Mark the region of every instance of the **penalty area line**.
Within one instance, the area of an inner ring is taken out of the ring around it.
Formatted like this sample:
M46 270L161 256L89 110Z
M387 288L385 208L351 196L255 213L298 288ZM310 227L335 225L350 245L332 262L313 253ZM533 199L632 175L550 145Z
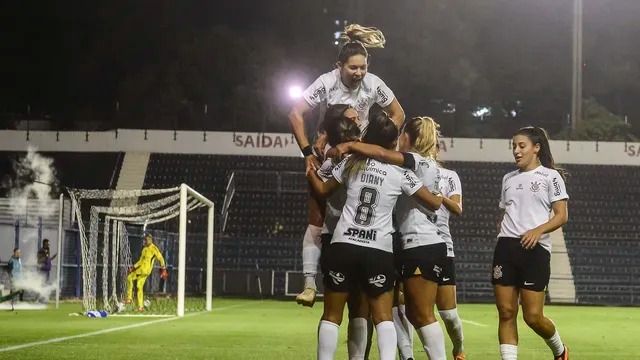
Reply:
M181 319L181 317L174 316L169 318L165 318L149 321L123 326L105 329L82 334L56 338L40 341L4 347L0 348L0 352L6 352L55 343L82 338L105 334L107 333L136 328L159 323L172 321ZM242 304L216 308L214 308L210 311L219 311L249 305L248 304ZM207 311L203 311L201 312L193 313L183 316L186 317L207 313Z

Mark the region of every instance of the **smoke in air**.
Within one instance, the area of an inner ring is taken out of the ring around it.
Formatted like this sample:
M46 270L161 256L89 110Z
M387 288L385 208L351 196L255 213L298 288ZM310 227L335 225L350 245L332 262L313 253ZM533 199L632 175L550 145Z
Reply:
M43 274L38 271L37 257L38 247L38 231L37 226L40 217L45 222L49 222L53 219L57 219L58 203L52 199L56 198L58 181L53 163L53 159L46 157L39 153L35 147L30 146L26 153L14 161L12 177L5 178L4 183L5 187L9 188L8 195L12 216L20 225L20 242L21 258L23 266L20 280L16 281L16 287L32 293L37 293L40 298L47 298L55 289L55 285L45 285ZM51 257L56 248L55 239L51 239Z

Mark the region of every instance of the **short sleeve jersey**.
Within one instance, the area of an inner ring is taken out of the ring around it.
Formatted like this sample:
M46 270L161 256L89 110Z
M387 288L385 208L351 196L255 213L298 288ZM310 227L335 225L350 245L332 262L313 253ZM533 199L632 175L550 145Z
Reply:
M557 171L540 165L536 169L526 172L518 170L506 174L503 178L501 196L499 207L505 211L498 237L505 237L520 238L525 232L545 223L551 218L552 203L569 198L564 181ZM539 241L542 247L551 252L551 241L550 234L543 234Z
M346 189L342 187L329 197L326 202L325 213L322 234L333 234L343 209L346 199ZM321 167L317 172L320 178L325 182L334 177L333 176L332 171L336 164L334 163L333 159L329 158L323 162Z
M343 183L347 190L347 198L333 236L332 243L349 243L393 253L392 238L393 229L392 214L398 198L401 194L412 195L422 187L422 183L413 172L394 165L379 162L371 159L367 159L365 168L357 173L352 175L345 171L346 164L349 159L345 159L333 168L333 176L339 182Z
M391 104L395 97L390 88L377 76L371 73L367 73L360 84L357 89L349 89L341 82L339 68L324 74L317 78L313 84L303 91L302 96L313 109L325 100L330 105L345 104L351 106L358 112L361 123L361 129L365 129L368 124L368 118L371 107L376 103L384 108Z
M450 198L454 195L462 195L461 183L459 177L455 171L440 167L440 181L439 186L442 196ZM455 257L452 238L449 225L450 211L443 205L436 211L437 219L437 226L441 236L447 245L447 257Z
M403 249L407 249L440 243L444 241L438 233L436 222L436 213L433 211L424 207L411 198L406 196L401 196L398 202L396 210L396 217L398 224L399 230L402 235L402 241ZM418 154L414 153L407 153L414 157L414 169L412 169L427 189L433 193L440 193L439 185L440 179L440 171L436 162L432 159L425 158Z

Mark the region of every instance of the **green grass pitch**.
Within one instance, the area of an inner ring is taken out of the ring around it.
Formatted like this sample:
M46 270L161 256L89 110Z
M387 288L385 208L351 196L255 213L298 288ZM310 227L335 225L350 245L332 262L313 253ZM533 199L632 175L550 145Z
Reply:
M214 299L214 311L180 318L109 317L104 319L94 319L83 317L70 317L68 313L80 311L79 304L63 304L59 310L27 311L0 311L0 359L121 359L125 360L158 359L166 360L175 359L254 359L259 360L315 359L317 324L322 311L322 303L317 303L313 309L299 307L292 301L266 301ZM546 312L557 324L563 340L571 348L571 358L575 360L640 359L640 308L547 306ZM464 321L465 344L468 360L500 359L497 341L497 315L494 305L460 305L459 311ZM520 320L520 335L519 358L529 360L552 359L550 352L544 343ZM340 342L336 359L346 359L346 322L341 328ZM415 350L417 359L427 359L416 335ZM378 359L375 338L371 359ZM114 331L87 336L88 334L109 329ZM447 347L449 352L450 344L447 337ZM49 342L60 337L61 341Z

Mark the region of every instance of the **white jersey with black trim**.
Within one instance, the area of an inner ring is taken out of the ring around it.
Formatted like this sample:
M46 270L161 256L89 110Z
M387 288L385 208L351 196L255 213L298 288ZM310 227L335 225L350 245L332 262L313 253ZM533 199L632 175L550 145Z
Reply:
M394 165L379 162L372 159L367 159L365 168L352 176L345 172L346 163L350 159L345 159L333 168L333 175L336 180L344 184L347 190L347 199L332 239L331 243L348 243L360 246L378 249L388 252L393 252L392 237L394 230L392 219L392 213L398 198L401 194L412 195L422 187L422 183L413 172Z
M431 245L444 242L442 238L438 233L436 222L436 215L435 211L430 210L417 203L416 201L406 196L401 196L396 207L396 218L398 225L398 229L402 236L402 245L404 250L422 246ZM435 160L422 157L421 155L414 153L408 153L414 157L415 163L414 172L428 190L434 193L440 193L439 185L440 179L440 170Z
M440 167L440 181L439 186L442 196L449 198L455 195L462 195L461 183L458 174L452 170ZM450 211L443 205L436 211L437 219L437 227L441 236L445 242L447 247L447 257L455 257L452 237L450 231L449 223L450 217Z
M333 194L326 201L325 213L322 231L322 234L333 234L343 209L346 199L346 189L342 187ZM334 163L333 159L329 158L324 161L317 173L321 179L325 182L334 177L333 176L332 171L336 164Z
M359 86L355 89L349 89L341 82L339 68L322 75L312 84L302 92L302 96L311 107L314 108L326 100L328 105L344 104L353 107L358 113L361 123L360 127L362 131L367 127L370 108L376 103L384 108L391 104L395 97L390 88L377 76L371 73L366 73Z
M569 198L563 178L556 170L547 168L539 165L536 169L526 172L516 170L505 175L502 182L501 198L499 205L504 211L499 237L505 237L520 238L525 232L545 223L551 218L552 204L557 201ZM542 247L551 253L551 241L550 234L543 234L539 241Z

